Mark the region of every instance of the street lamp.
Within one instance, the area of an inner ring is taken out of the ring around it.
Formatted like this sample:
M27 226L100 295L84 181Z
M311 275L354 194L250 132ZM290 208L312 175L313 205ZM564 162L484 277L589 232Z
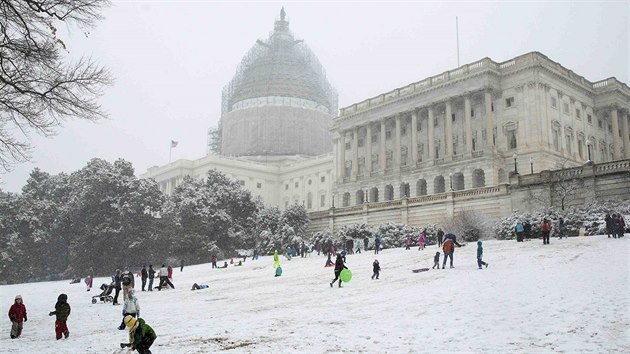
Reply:
M449 173L450 187L450 191L453 191L453 183L452 179L453 175L452 173Z
M533 173L533 160L530 156L530 161L529 159L530 165L530 171L532 175Z
M365 196L365 202L366 204L369 203L369 189L370 188L366 189Z
M334 202L335 200L334 193L332 196L332 208L335 208Z
M588 161L586 162L591 162L591 148L590 150L592 142L589 137L586 142L587 146L588 156Z
M513 154L514 164L514 173L517 174L518 174L517 165L517 154L515 153Z

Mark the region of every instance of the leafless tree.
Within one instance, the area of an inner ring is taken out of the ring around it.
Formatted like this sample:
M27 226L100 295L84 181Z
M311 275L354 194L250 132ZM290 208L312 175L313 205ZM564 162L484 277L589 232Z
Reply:
M552 191L560 202L562 210L565 210L565 206L573 201L580 196L584 188L584 180L581 176L581 169L565 169L568 160L565 160L562 164L562 169L554 172L553 171L551 185Z
M102 10L109 5L109 0L0 0L0 172L9 170L13 164L28 160L31 147L29 135L33 132L47 136L53 135L55 131L66 119L77 118L95 121L106 117L105 112L97 102L97 98L101 96L103 88L112 82L111 76L107 70L89 58L82 58L74 62L65 61L63 54L68 51L65 44L57 35L57 25L64 23L75 26L87 35L89 30L101 17Z

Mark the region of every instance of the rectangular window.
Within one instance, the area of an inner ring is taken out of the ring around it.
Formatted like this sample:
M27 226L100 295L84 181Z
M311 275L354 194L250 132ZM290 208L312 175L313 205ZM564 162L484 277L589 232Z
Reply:
M347 142L349 143L345 143L345 150L350 150L351 148L351 143Z
M492 101L491 104L491 112L494 112L494 105Z
M391 138L391 131L386 131L386 140L390 140Z
M601 119L598 119L598 126L601 130L603 128L603 124Z
M262 183L257 183L257 188L260 189L262 188Z
M557 98L555 97L551 97L551 106L552 108L556 108L557 110Z
M565 114L569 114L569 104L565 102L563 102L563 113Z
M422 125L420 121L418 121L417 126L417 131L422 131Z
M476 116L474 114L474 109L471 109L471 117L472 117Z
M325 176L321 176L320 180L321 182L325 182Z
M320 198L320 207L324 207L325 205L325 195L321 195Z
M451 116L452 122L455 122L456 118L455 114L453 113Z
M434 127L437 127L438 125L438 118L437 120L434 116L433 121Z
M576 109L576 117L577 119L581 119L581 111L578 109Z
M289 185L287 184L285 184L285 190L288 190L289 189Z
M514 97L509 97L505 99L505 104L506 108L509 108L514 106Z
M377 135L372 135L371 140L372 143L376 143L377 141Z
M406 134L406 127L402 127L401 130L401 136L405 136Z
M364 145L364 140L363 138L359 138L358 141L358 147L363 147Z
M294 188L298 188L299 186L299 182L295 182L294 186L296 187Z
M591 114L587 114L587 120L589 124L592 124L592 116Z

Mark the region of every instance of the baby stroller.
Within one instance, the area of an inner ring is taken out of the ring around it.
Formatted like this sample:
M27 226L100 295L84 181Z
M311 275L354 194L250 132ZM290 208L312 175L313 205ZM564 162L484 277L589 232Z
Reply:
M109 302L113 302L113 296L111 296L111 294L114 288L114 284L113 282L108 285L106 284L102 284L99 288L103 291L98 295L96 295L92 297L92 304L96 304L99 300L105 303Z

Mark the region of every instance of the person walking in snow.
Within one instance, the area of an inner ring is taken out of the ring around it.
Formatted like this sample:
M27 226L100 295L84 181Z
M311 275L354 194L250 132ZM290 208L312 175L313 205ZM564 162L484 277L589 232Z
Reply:
M376 235L375 238L375 245L374 254L378 254L380 249L380 239L378 235Z
M85 278L85 282L87 289L86 291L90 291L92 286L93 278L89 275Z
M625 233L626 225L625 220L622 214L619 214L619 225L620 225L618 237L623 237Z
M523 242L523 238L524 228L523 224L519 221L518 220L515 226L515 230L517 242Z
M274 252L274 256L273 257L274 263L273 267L275 268L280 266L280 263L279 256L277 248Z
M405 244L405 250L410 250L411 239L410 236L407 236L404 242Z
M605 219L606 229L608 237L609 238L611 237L612 229L612 218L610 214L611 213L606 213Z
M325 267L328 267L334 265L334 264L331 259L331 253L328 253L327 260L325 264Z
M433 270L437 266L438 269L440 269L439 263L440 259L440 253L439 251L435 253L434 260L434 264L432 268Z
M135 283L133 274L127 269L122 273L121 281L122 285L123 296L123 300L125 300L129 292L129 290L134 288L134 283Z
M150 348L157 336L154 330L141 318L135 318L131 316L126 316L123 320L124 324L129 328L130 339L130 343L121 343L121 348L127 347L131 347L132 350L137 350L141 354L151 354Z
M544 220L543 218L543 223L541 227L541 229L543 237L543 244L549 244L549 240L551 229L551 224L549 220L545 218Z
M487 263L482 260L483 256L483 252L482 241L478 241L477 244L478 245L477 250L477 259L478 269L482 269L482 265L486 267L487 268L488 267L488 263Z
M118 305L118 297L122 286L121 281L122 283L122 274L119 268L118 270L117 268L115 276L113 278L114 285L115 291L115 295L113 301L113 305Z
M444 232L440 229L438 229L437 233L438 247L441 247L443 243Z
M212 266L213 270L215 268L218 268L217 263L217 257L218 256L214 255L211 258Z
M564 235L565 226L565 222L563 218L561 217L560 216L558 223L558 235L559 239L562 239Z
M419 249L420 250L424 250L425 245L426 241L426 229L424 229L421 233L418 239Z
M162 287L167 285L167 284L172 288L174 289L174 286L169 279L168 274L168 268L164 265L166 264L162 264L162 266L159 271L160 278L160 282L158 287L158 291L161 291Z
M152 291L153 287L153 283L155 275L155 271L152 267L152 265L149 266L148 275L149 280L148 287L148 291Z
M453 239L449 238L447 238L443 243L442 247L444 254L443 263L442 267L444 270L446 265L447 259L451 258L450 259L450 268L454 268L453 263L453 256L455 244Z
M130 289L126 299L125 300L124 305L122 311L123 320L118 328L120 330L124 330L125 328L124 318L129 315L135 318L140 316L140 307L139 302L135 294L133 289Z
M141 271L141 291L145 292L145 288L148 276L148 272L146 268L146 265L143 265L143 267Z
M371 278L373 280L375 279L373 278L379 279L380 269L381 271L380 265L377 259L373 263L373 274Z
M367 236L365 236L363 240L364 246L364 250L367 251L368 249L369 244L369 240Z
M172 266L169 265L167 269L167 276L170 281L174 280L173 279L173 270Z
M55 311L50 312L49 315L50 316L56 315L55 327L56 339L58 340L62 338L62 334L66 339L69 337L69 331L67 325L67 320L71 312L71 308L67 300L67 294L61 294L58 296L58 300L55 306Z
M184 265L184 261L182 258L180 261L180 272L183 272Z
M12 324L10 334L11 339L17 338L21 335L23 327L23 322L27 322L27 312L21 295L17 295L14 300L14 304L9 309L8 315Z
M348 269L345 265L342 257L341 254L338 254L336 259L334 271L335 277L331 283L330 282L330 287L333 287L334 282L338 280L339 280L338 287L342 287L341 283L340 274L343 269Z

